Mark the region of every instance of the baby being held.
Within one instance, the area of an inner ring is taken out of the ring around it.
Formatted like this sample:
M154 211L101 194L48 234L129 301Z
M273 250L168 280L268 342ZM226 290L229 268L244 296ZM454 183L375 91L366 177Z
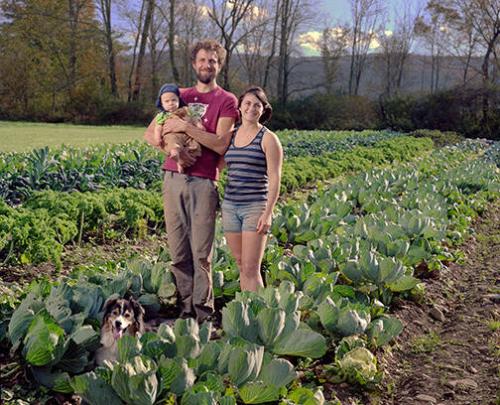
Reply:
M201 118L199 109L191 108L185 105L180 96L179 87L175 84L164 84L160 89L156 105L160 110L155 119L155 137L162 140L162 150L174 159L179 155L181 149L184 149L191 156L195 158L201 156L201 145L191 137L184 133L169 133L163 136L162 131L163 124L169 119L178 118L185 120L202 129L205 129L201 123ZM177 164L178 172L183 173L183 167Z

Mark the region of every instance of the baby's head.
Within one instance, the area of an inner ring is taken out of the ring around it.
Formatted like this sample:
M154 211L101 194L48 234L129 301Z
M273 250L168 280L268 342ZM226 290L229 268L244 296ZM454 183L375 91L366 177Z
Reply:
M180 97L180 93L179 88L176 84L169 83L162 85L159 91L157 100L156 105L159 109L168 112L173 112L184 105Z

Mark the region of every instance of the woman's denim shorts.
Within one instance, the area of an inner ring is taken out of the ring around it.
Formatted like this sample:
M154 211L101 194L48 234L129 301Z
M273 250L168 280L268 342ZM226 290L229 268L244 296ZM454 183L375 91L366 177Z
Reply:
M224 200L222 204L222 223L224 232L229 232L240 233L243 231L254 232L256 231L259 219L266 208L266 201L262 201L245 203L235 203Z

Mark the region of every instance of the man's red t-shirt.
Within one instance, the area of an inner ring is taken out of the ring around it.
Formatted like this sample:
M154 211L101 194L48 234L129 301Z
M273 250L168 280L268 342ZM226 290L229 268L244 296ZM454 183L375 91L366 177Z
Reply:
M207 132L215 134L217 126L218 119L224 117L234 118L236 121L239 116L237 105L237 98L231 93L219 87L207 93L199 93L194 86L189 88L181 89L181 99L192 108L199 108L205 111L202 117L202 123ZM217 166L220 155L215 152L203 146L202 147L202 154L191 167L185 169L185 174L189 175L217 180L219 175ZM163 166L163 170L173 171L177 172L177 165L175 161L168 156Z

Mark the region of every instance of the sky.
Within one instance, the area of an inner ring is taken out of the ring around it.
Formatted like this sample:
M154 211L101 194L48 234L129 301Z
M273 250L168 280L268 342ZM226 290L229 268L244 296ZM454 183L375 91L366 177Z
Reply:
M323 27L327 24L331 25L337 23L349 23L352 21L351 14L351 0L320 0L317 4L317 10L318 19L314 22L314 26L310 28L310 31L302 34L303 42L307 42L307 38L318 38ZM392 22L397 10L401 11L408 2L413 7L420 5L425 4L425 0L381 0L386 10L386 14L388 21L388 28L391 29ZM314 46L310 46L306 43L302 43L302 50L305 56L317 56L319 53ZM374 41L373 46L378 45Z

